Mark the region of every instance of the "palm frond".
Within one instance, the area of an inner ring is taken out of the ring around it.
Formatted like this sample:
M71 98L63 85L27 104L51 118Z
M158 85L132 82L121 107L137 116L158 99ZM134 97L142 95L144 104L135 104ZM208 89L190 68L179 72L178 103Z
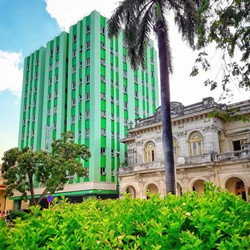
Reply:
M122 28L122 24L124 23L124 19L125 19L128 13L133 12L132 5L133 7L133 0L124 0L124 1L119 3L118 7L114 10L114 12L110 18L107 23L108 25L108 34L109 38L111 38L115 36L118 36L119 33Z
M138 37L138 59L143 68L145 69L145 51L150 39L150 33L152 29L153 7L152 9L154 2L150 2L152 3L149 5L147 10L145 9L144 8L145 12L144 14L142 11L138 14L141 15L137 17L138 22L140 27ZM140 14L143 13L143 15Z
M175 14L175 22L178 27L178 29L182 36L183 40L187 41L191 47L193 47L195 34L197 32L197 28L195 20L198 8L198 2L200 1L186 0L178 0L178 4L172 0L170 0L172 4L172 2L174 2L171 6Z

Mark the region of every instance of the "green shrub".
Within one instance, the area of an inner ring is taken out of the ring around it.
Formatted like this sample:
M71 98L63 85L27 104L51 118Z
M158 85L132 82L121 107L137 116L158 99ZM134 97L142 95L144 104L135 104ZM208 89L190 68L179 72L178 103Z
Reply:
M70 204L65 200L54 202L50 209L41 210L36 207L32 207L30 217L23 220L17 217L14 227L9 230L5 224L1 225L5 233L0 235L1 244L5 244L1 249L69 249L167 249L176 249L181 250L194 249L219 249L223 250L238 249L249 249L250 243L250 204L231 194L220 190L215 190L215 186L207 185L205 195L199 196L194 192L186 193L181 197L169 195L162 199L158 196L151 196L149 200L131 199L127 196L122 200L105 200L89 199L80 204Z

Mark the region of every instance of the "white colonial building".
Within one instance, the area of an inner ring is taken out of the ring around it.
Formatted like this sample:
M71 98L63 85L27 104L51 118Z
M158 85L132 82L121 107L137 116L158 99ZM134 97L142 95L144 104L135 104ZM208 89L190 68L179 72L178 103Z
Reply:
M213 111L217 111L221 113L232 110L238 110L238 114L250 117L250 100L229 105L216 103L213 98L209 97L196 104L185 106L178 102L171 102L172 126L177 186L177 192L180 196L183 192L194 190L200 193L204 191L204 182L211 182L220 187L242 197L245 200L250 193L250 122L235 119L225 120L221 116L211 117L209 114ZM135 125L131 124L126 138L122 139L123 143L127 144L128 152L126 162L121 165L119 172L120 198L126 192L130 192L132 197L147 198L147 190L152 193L160 193L163 197L166 193L165 186L165 180L163 162L161 120L160 107L157 111L153 116L143 119L137 119Z

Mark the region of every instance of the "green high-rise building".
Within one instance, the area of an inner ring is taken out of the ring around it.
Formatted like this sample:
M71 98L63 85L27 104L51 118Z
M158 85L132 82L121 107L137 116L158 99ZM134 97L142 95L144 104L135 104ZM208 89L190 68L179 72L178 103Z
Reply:
M19 136L19 147L29 146L35 150L42 149L49 150L52 141L61 137L62 132L67 131L74 132L76 142L87 145L90 149L92 156L83 166L88 169L89 177L81 178L75 176L60 194L71 197L82 197L86 195L96 195L102 197L110 197L118 195L117 184L117 170L121 163L125 163L126 147L119 140L125 136L130 122L134 123L137 118L143 118L153 114L158 106L158 91L157 56L152 44L146 48L146 69L132 70L127 56L127 52L123 42L123 36L122 32L117 38L109 39L107 33L107 19L94 10L89 16L70 27L69 33L64 32L47 43L46 48L41 48L25 58L24 69L22 101Z

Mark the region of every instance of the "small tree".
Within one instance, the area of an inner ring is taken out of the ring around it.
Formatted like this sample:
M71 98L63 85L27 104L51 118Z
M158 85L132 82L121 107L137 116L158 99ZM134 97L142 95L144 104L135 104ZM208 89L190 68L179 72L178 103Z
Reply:
M2 168L7 187L7 195L12 197L14 189L20 192L22 200L27 200L30 194L30 205L38 205L45 196L46 194L55 192L63 189L64 186L74 174L80 177L86 176L87 173L79 159L87 160L91 155L89 149L84 145L80 145L74 142L73 135L70 131L62 134L62 139L55 140L52 144L52 152L49 152L41 150L36 153L27 147L23 148L24 149L12 148L4 153ZM35 182L44 187L44 191L40 194L38 199L35 198Z

